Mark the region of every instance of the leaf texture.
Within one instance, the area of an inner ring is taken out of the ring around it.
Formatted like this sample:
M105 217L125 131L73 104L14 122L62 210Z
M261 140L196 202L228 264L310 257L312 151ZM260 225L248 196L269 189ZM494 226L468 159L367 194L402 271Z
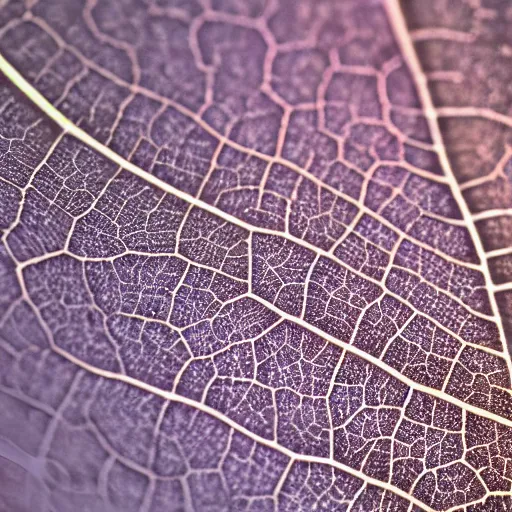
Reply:
M512 511L512 401L510 348L512 344L512 171L511 8L505 0L462 1L307 0L186 0L13 0L0 4L0 316L0 512L339 511L361 512Z

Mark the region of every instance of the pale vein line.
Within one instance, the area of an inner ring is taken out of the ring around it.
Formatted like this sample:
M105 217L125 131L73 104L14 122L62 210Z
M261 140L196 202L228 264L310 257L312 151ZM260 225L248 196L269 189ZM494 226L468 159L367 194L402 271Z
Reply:
M495 111L489 108L481 107L466 106L464 107L440 107L436 109L438 117L467 117L482 118L494 122L502 124L509 127L512 127L512 117Z
M510 255L512 252L512 246L505 246L507 247L503 247L496 249L488 250L487 255L488 260L499 257Z
M96 140L69 120L24 79L18 71L0 54L0 70L46 114L58 124L67 132L91 147L123 168L164 191L179 197L186 201L223 219L247 230L281 236L323 255L341 265L345 268L342 262L334 258L331 254L316 247L303 240L298 239L286 233L280 233L264 228L257 228L182 191L171 186L153 175L148 173L122 157ZM421 385L410 380L379 359L375 358L355 347L346 344L309 324L304 322L305 327L328 339L333 340L337 344L343 343L343 347L377 366L398 378L410 386L444 400L452 402L474 413L505 425L512 427L512 421L488 411L472 406L438 390ZM464 344L468 345L464 340L434 319L426 315L435 325L444 331L449 333ZM386 289L386 293L403 303L408 301ZM289 316L292 321L300 324L299 318ZM285 313L271 305L283 317L287 317ZM481 350L496 353L482 345ZM359 275L356 270L346 267L350 272ZM372 281L368 276L360 275L361 278ZM47 259L42 257L33 260ZM254 296L258 301L263 299Z
M494 208L496 209L491 209L479 212L472 214L473 221L477 222L483 220L496 218L502 216L512 216L512 208Z
M476 38L476 34L440 27L430 27L423 29L417 29L411 32L410 31L410 36L413 41L443 40L462 43L472 43Z
M504 291L508 291L512 290L512 282L505 282L507 283L503 283L495 285L495 293L499 293Z
M427 84L427 80L422 68L417 54L409 35L406 23L399 4L399 0L387 0L384 4L387 10L390 23L395 34L395 38L410 69L422 104L432 138L437 149L443 171L448 179L452 194L459 207L465 221L476 251L482 265L481 268L488 291L490 305L498 327L503 346L504 353L508 355L506 359L510 375L512 376L512 363L502 321L494 294L495 290L490 273L485 251L468 207L460 189L447 155L438 123L438 115L434 106Z

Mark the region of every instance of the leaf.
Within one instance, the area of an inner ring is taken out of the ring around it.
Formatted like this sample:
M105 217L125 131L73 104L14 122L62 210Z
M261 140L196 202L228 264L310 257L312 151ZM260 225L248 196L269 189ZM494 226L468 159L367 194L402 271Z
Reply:
M511 136L512 120L510 8L506 1L378 1L187 1L14 0L0 5L0 226L2 230L0 253L0 511L193 511L512 511L511 264Z

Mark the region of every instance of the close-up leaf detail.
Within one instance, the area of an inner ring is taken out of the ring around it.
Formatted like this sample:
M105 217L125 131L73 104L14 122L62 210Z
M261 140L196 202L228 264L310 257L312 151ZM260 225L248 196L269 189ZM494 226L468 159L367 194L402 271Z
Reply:
M0 0L0 512L512 512L512 3L505 0Z

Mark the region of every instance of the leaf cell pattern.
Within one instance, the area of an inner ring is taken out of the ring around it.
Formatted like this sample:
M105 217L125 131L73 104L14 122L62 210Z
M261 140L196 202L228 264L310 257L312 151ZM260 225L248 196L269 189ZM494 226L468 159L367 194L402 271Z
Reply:
M511 9L506 1L388 0L248 0L120 0L14 0L0 4L0 377L0 510L5 512L90 510L96 512L226 511L487 512L512 510L512 259L512 177Z

